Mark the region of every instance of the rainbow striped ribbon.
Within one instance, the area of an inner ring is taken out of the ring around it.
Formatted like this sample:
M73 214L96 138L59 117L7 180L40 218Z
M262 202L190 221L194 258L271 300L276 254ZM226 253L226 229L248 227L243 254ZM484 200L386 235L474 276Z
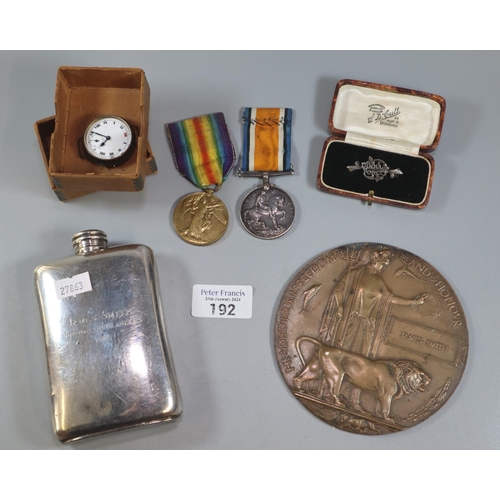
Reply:
M262 171L263 172L277 172L292 173L291 158L291 137L292 109L286 108L245 108L243 114L244 131L243 136L243 148L241 172L245 173Z
M175 165L181 175L187 178L198 187L204 189L211 185L220 186L231 170L236 160L236 154L223 113L219 112L179 121L167 125L168 134L172 147Z

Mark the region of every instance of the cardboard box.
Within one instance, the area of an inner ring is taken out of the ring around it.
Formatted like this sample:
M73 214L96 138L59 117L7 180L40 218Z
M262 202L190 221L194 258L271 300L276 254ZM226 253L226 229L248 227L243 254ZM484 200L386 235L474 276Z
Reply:
M360 199L369 202L383 203L401 207L421 209L428 203L434 174L434 159L428 153L436 148L441 135L446 105L445 99L437 95L391 86L353 80L342 80L337 83L330 112L329 125L333 135L324 143L317 179L318 189L331 193Z
M57 197L61 201L66 201L89 194L94 191L74 190L69 190L64 188L50 175L49 168L51 153L51 141L55 126L55 116L51 116L37 121L35 124L35 133L37 137L51 187ZM136 191L142 190L145 176L157 172L156 162L153 154L148 144L146 161L142 163L141 175L136 179L137 187Z
M55 102L56 112L54 129L51 139L48 172L52 182L56 188L68 192L119 191L137 191L142 189L144 180L144 170L148 168L148 132L150 89L143 70L131 68L107 68L61 67L58 71L56 83ZM132 156L122 165L112 168L103 167L93 163L80 154L79 143L89 123L96 117L109 114L122 117L137 131L136 146Z

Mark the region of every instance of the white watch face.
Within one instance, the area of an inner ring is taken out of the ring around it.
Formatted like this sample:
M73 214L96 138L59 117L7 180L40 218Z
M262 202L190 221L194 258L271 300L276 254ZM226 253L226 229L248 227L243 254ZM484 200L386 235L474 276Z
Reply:
M132 145L132 130L126 121L119 117L113 116L101 116L90 123L86 130L83 142L88 153L97 159L108 161L118 159L124 155Z

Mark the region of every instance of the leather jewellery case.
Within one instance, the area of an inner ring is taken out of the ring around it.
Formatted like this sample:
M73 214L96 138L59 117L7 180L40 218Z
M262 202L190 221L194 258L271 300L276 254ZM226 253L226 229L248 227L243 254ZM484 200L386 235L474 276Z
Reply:
M407 208L421 209L428 203L434 174L434 160L429 153L437 147L440 139L446 107L445 99L438 95L391 86L353 80L342 80L337 83L329 116L329 126L333 135L327 139L323 147L317 180L317 185L320 190L335 194L356 198L372 203L377 202Z

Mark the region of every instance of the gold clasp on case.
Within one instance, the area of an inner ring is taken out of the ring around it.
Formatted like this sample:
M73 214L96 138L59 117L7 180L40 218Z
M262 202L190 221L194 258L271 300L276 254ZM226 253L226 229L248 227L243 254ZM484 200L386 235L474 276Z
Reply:
M372 200L374 196L374 190L370 190L368 193L368 196L367 205L370 206L372 205Z

